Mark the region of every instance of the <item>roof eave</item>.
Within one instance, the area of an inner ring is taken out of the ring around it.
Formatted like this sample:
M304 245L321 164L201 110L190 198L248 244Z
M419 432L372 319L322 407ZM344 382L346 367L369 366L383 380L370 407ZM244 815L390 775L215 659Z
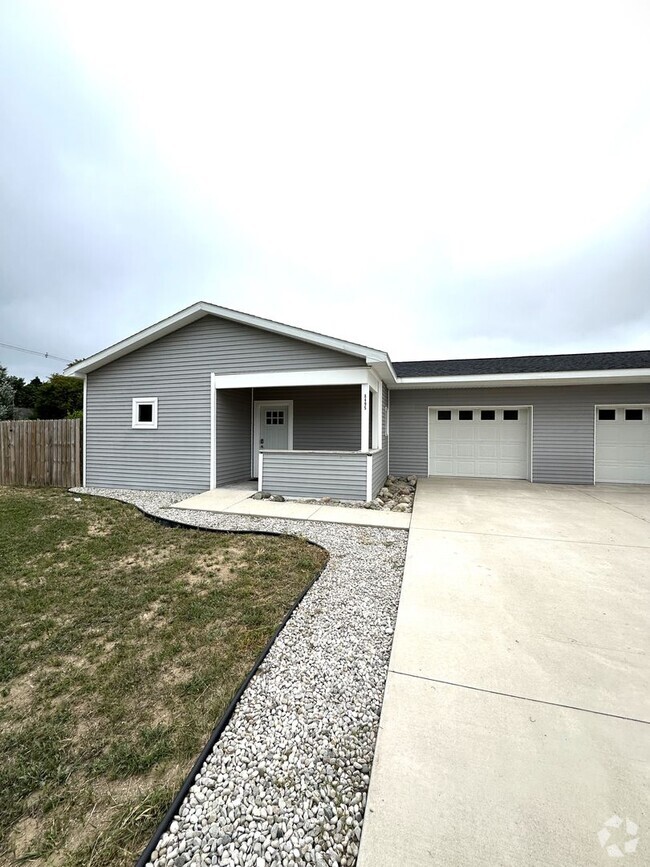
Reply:
M638 369L624 369L593 371L575 371L519 374L511 373L458 376L420 377L397 377L395 388L421 388L504 387L556 385L605 384L613 382L626 383L650 383L650 368L640 368Z

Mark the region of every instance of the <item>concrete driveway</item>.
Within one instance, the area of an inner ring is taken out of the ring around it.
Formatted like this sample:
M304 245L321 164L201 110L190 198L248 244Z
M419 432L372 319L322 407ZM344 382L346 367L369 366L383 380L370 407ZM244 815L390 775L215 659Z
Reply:
M605 865L622 856L631 863L650 864L650 677L647 665L650 636L650 489L646 486L550 486L516 482L420 479L411 524L405 573L359 856L359 867L434 865Z

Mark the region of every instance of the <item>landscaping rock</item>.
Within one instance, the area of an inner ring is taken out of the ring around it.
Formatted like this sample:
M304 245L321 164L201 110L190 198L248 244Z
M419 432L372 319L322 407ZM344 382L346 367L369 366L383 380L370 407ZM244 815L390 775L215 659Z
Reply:
M399 595L407 538L407 531L173 509L173 504L189 494L96 489L86 488L77 492L106 496L134 504L147 513L182 524L226 531L258 531L299 535L324 547L330 554L329 564L292 614L242 696L229 723L196 777L175 818L156 846L156 857L147 867L174 867L182 863L217 867L283 865L298 867L352 867L356 862Z
M301 502L318 505L323 504L332 504L340 507L355 508L378 509L386 511L394 510L399 503L408 505L407 511L411 512L415 493L415 484L417 480L414 475L407 478L389 476L385 484L380 490L378 495L372 501L340 501L328 496L320 499L300 499Z

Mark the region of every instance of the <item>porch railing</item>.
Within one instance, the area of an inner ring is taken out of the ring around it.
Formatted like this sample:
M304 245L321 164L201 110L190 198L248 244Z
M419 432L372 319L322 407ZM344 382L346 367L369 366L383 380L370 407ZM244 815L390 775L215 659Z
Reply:
M386 478L386 456L383 450L364 452L273 450L264 450L259 454L259 489L290 497L318 498L328 496L337 499L366 501L376 495Z

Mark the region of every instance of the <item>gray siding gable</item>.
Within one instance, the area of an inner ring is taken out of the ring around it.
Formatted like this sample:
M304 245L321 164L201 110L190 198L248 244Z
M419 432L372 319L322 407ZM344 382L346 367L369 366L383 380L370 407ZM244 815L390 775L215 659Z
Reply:
M210 488L210 374L326 369L365 366L364 359L210 315L201 319L111 362L87 375L86 464L86 483L91 486L196 491ZM158 397L158 428L154 430L133 430L131 426L132 398Z

